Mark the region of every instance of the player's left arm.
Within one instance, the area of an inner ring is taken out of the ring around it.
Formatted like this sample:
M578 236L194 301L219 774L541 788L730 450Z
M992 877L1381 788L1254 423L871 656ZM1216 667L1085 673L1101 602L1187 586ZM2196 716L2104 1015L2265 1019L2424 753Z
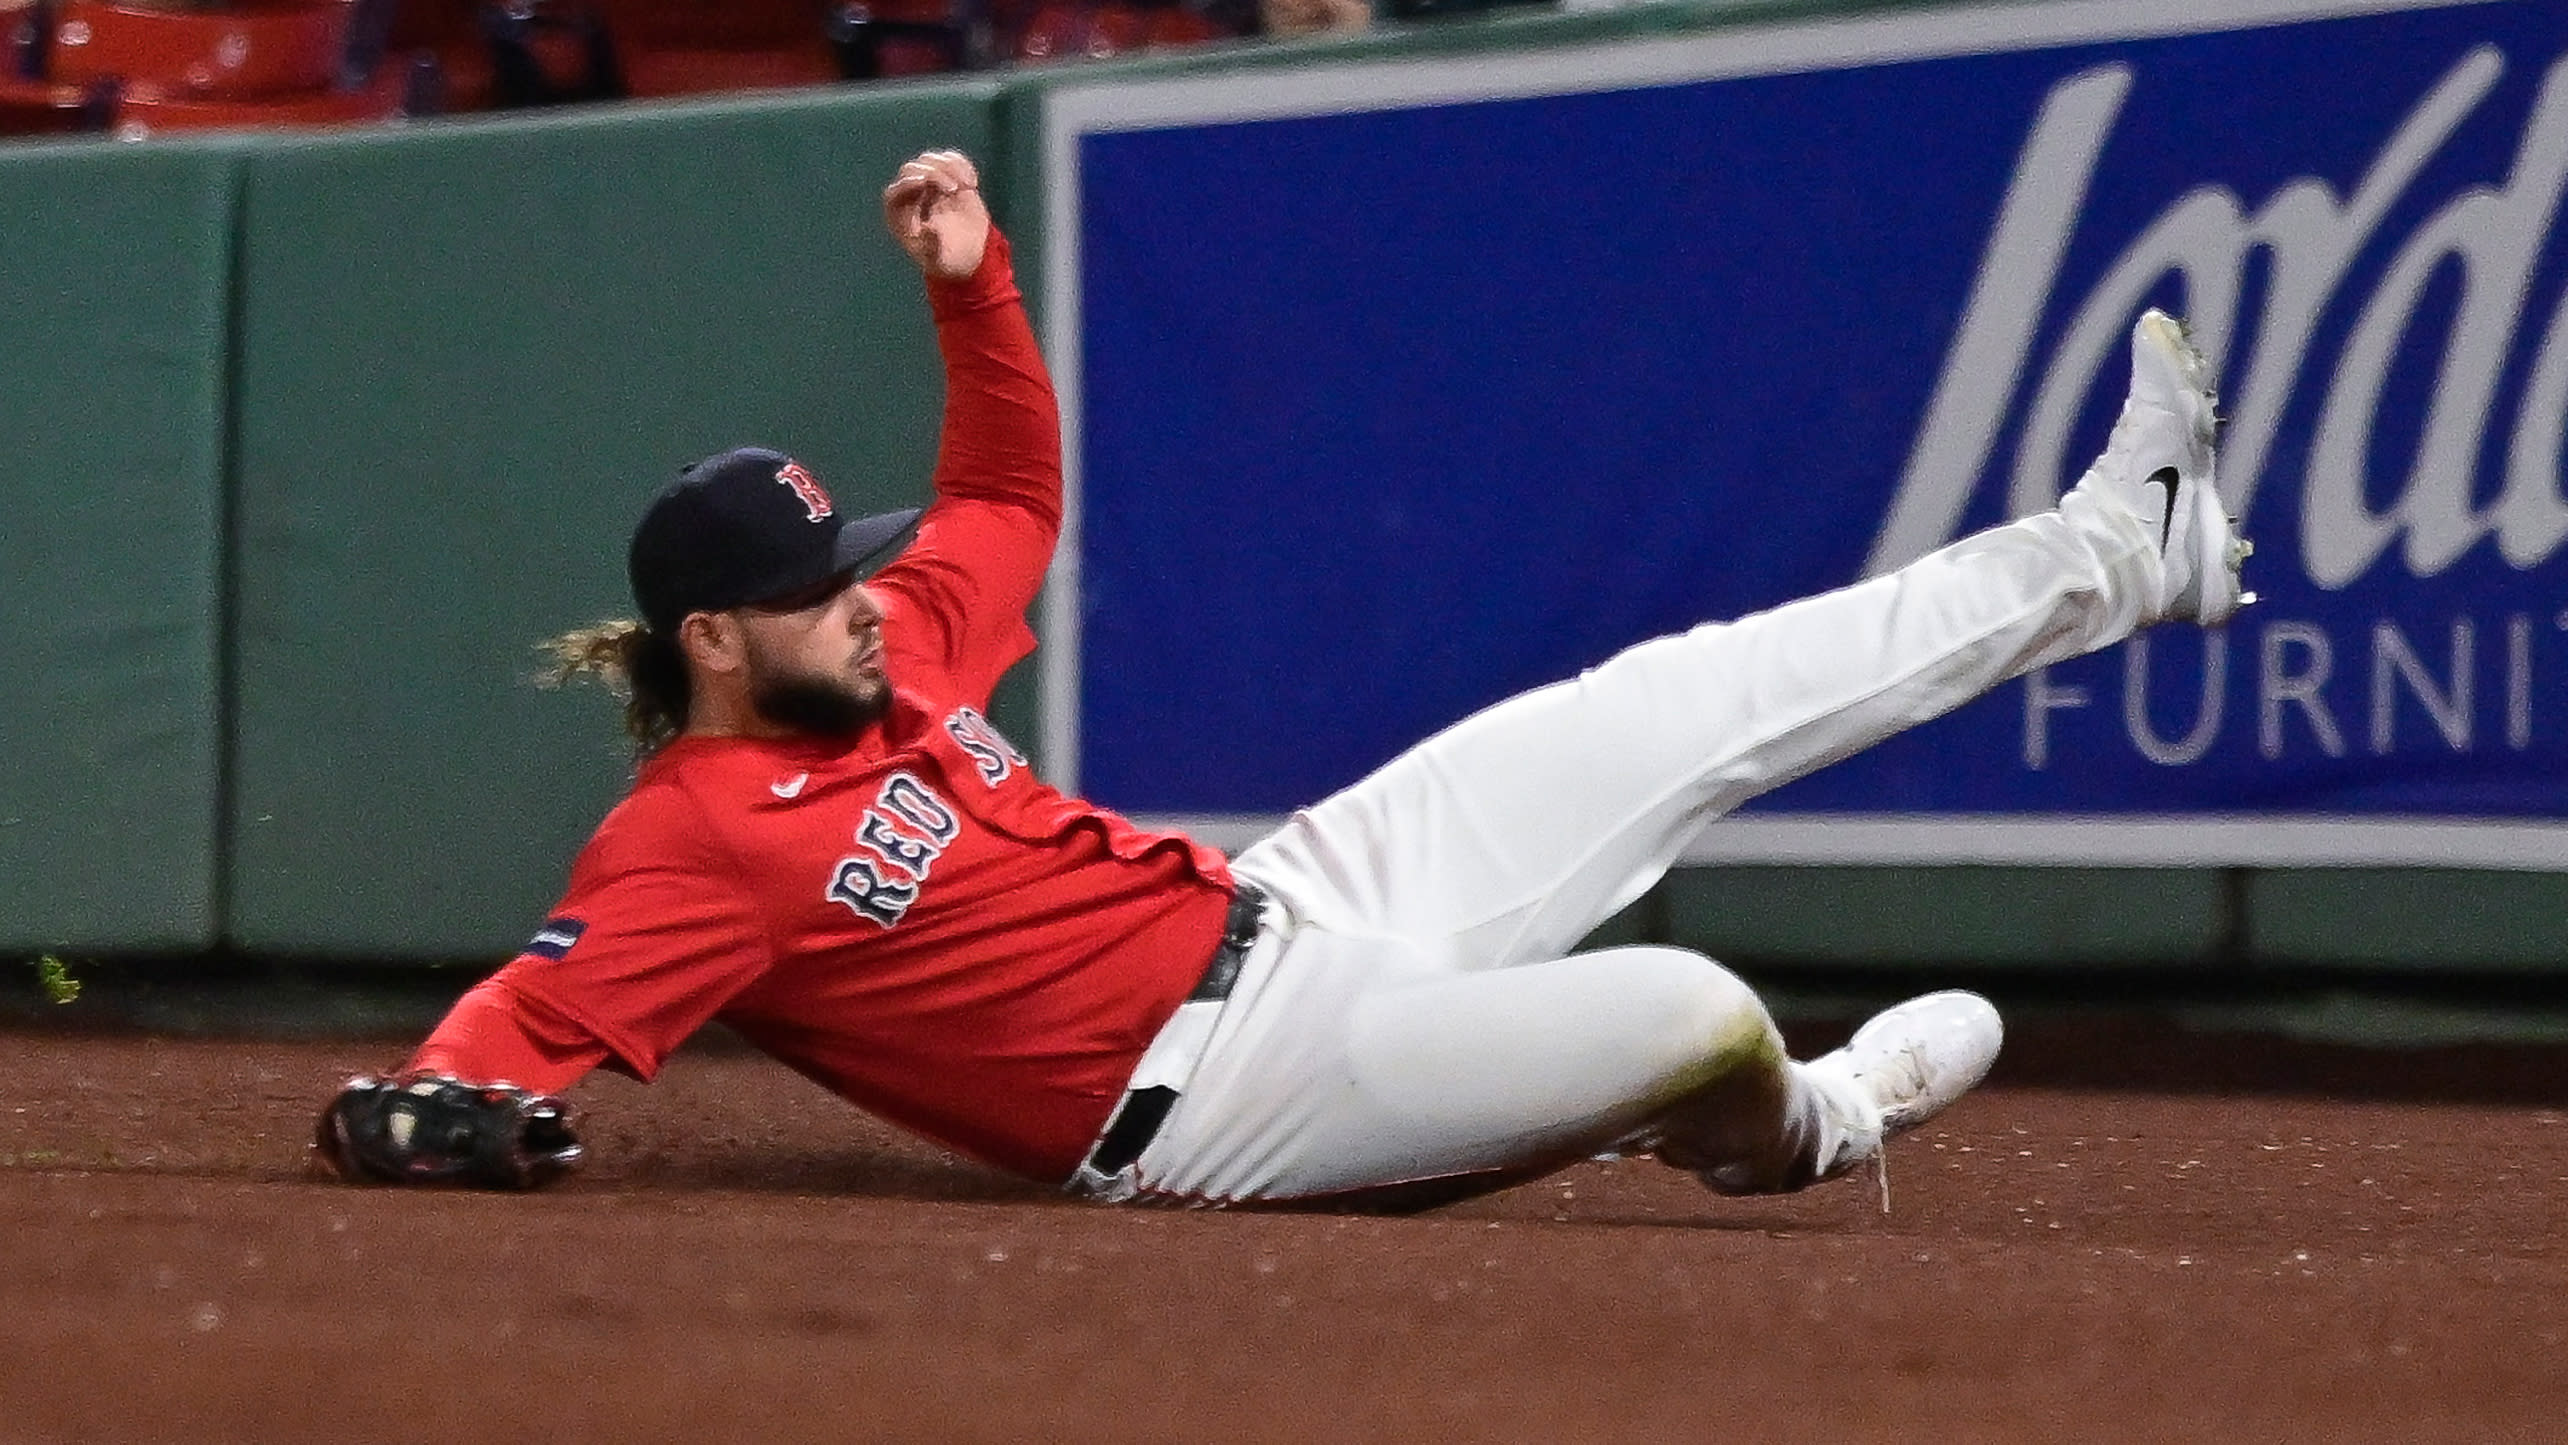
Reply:
M909 161L883 193L887 228L924 275L944 365L946 396L935 476L935 498L910 549L869 583L885 603L894 642L928 646L968 689L983 693L1034 644L1024 615L1039 591L1059 534L1062 509L1062 462L1057 401L1013 274L1007 240L991 223L972 162L957 151L934 151Z
M672 1051L768 968L773 958L753 902L693 801L676 788L644 788L612 812L573 866L570 889L524 952L462 997L399 1073L351 1079L323 1110L314 1136L319 1159L348 1181L528 1189L557 1177L583 1157L570 1107L554 1095L603 1065L648 1081Z

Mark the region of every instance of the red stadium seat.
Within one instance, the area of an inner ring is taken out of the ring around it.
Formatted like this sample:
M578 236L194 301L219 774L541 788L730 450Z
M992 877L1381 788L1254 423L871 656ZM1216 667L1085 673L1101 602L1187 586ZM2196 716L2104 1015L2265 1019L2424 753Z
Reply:
M1083 58L1087 53L1088 23L1086 14L1076 5L1047 0L1026 19L1016 38L1012 53L1021 60L1035 62Z
M622 58L630 94L647 97L825 84L839 79L838 66L826 37L824 7L813 0L587 0L603 19Z
M962 68L967 64L968 31L944 0L844 0L831 9L826 33L836 56L838 77L851 80L934 73Z
M831 81L838 78L823 32L820 0L403 0L389 38L394 49L432 49L441 59L458 109L558 104L635 95L673 95Z
M1119 0L1099 0L1091 10L1086 51L1089 55L1100 58L1139 51L1147 45L1150 21L1142 10Z
M1224 38L1230 34L1195 8L1156 0L1044 0L1013 26L1007 25L1011 16L1004 7L995 13L1004 34L1012 30L1014 39L1008 50L1018 59L1031 62L1084 58L1100 58Z
M246 99L328 91L339 81L347 56L352 6L348 0L256 0L210 11L135 8L96 0L69 0L58 13L49 60L49 78L75 83L115 78L133 95L216 100Z
M120 136L139 137L161 132L249 128L296 128L381 122L406 115L433 114L440 108L434 101L435 66L432 59L424 69L386 66L371 85L356 91L322 91L249 98L212 98L127 91L117 112L115 127Z
M822 7L811 0L590 0L623 45L638 51L655 49L766 52L807 50L819 45L822 28Z
M626 49L623 62L624 75L632 97L666 97L740 90L805 86L834 82L840 78L837 64L815 25L811 44L785 48L699 48L666 46Z
M106 131L114 123L117 107L117 91L113 81L84 86L0 76L0 135L18 136Z
M1181 4L1162 4L1147 11L1146 45L1154 49L1178 48L1228 38L1229 34L1197 10Z
M995 0L404 0L389 37L393 49L430 48L441 56L458 109L542 105L619 96L658 97L825 84L843 80L947 71L987 59L966 54L971 29L960 16Z
M545 106L625 98L629 93L622 52L600 11L586 0L502 0L481 7L480 24L491 68L490 101L502 108Z

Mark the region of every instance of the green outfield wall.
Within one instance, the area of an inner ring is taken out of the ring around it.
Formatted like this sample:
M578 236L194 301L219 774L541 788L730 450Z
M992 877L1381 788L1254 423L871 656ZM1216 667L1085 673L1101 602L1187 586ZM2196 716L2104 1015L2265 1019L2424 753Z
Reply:
M222 626L228 305L240 157L232 146L42 145L0 150L0 430L8 465L0 475L0 577L8 598L0 654L0 948L194 949L215 943L221 911L219 814L223 720Z
M34 145L0 152L0 430L11 448L0 544L12 625L0 632L0 941L13 950L237 950L359 960L488 958L509 952L559 890L571 855L628 776L610 700L533 688L536 639L626 610L622 542L643 501L687 458L751 439L793 449L860 510L920 499L932 454L940 385L917 276L879 234L875 192L901 157L935 144L980 155L1027 277L1040 275L1037 115L1046 86L1184 71L1556 46L1841 7L1714 5L1577 17L1534 16L1076 70L226 144ZM1955 868L1725 868L1683 872L1616 927L1737 958L1814 965L1979 964L2543 971L2568 968L2568 875ZM1021 678L1004 690L1001 723L1022 740L1039 734Z

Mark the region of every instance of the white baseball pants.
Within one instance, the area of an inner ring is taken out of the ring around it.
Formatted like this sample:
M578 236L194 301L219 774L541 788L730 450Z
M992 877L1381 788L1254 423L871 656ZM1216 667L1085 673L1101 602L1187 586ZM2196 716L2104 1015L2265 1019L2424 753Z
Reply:
M1235 871L1271 894L1268 923L1159 1132L1119 1184L1144 1195L1220 1203L1354 1193L1397 1183L1556 1166L1619 1144L1647 1148L1741 1188L1787 1189L1809 1181L1822 1109L1752 990L1716 961L1676 948L1638 946L1564 957L1582 937L1654 884L1698 828L1749 798L1941 714L2026 671L2119 641L2142 624L2161 561L2142 522L2080 492L2056 510L1968 537L1893 574L1741 619L1641 643L1578 677L1500 703L1440 733L1240 854Z

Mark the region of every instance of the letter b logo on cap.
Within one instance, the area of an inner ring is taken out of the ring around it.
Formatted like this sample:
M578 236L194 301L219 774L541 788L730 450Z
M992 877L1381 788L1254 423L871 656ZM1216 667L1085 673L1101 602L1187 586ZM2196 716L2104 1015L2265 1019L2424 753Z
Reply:
M819 482L797 462L788 461L776 474L776 480L792 489L803 503L810 521L818 522L832 515L834 510L833 502Z

